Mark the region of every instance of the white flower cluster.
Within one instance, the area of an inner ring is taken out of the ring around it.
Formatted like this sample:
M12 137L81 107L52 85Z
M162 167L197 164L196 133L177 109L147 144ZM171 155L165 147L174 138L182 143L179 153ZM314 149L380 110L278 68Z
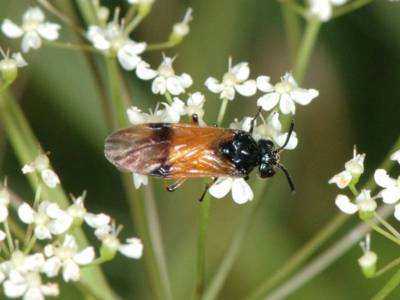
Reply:
M61 208L57 203L42 199L40 186L38 190L33 205L23 202L18 205L17 213L19 220L27 227L25 241L18 241L8 229L9 206L12 201L6 182L0 190L0 224L6 231L0 230L0 241L6 249L0 260L0 282L3 286L4 294L7 298L14 298L21 297L26 300L32 300L43 299L47 296L59 296L59 288L57 283L46 283L44 278L55 278L60 275L65 282L80 280L82 267L95 263L101 263L111 260L118 252L130 258L138 259L142 256L143 246L140 240L136 238L128 238L126 243L121 243L117 236L120 230L114 230L115 226L109 216L102 213L98 214L88 213L84 205L84 194L74 200L69 207ZM41 153L31 164L24 166L24 172L39 172L43 178L44 183L53 188L55 177L59 183L57 175L49 167L48 157ZM74 231L81 226L85 223L94 230L95 235L101 243L97 259L95 249L92 245L81 249L74 236ZM44 248L36 243L37 239L44 243ZM51 171L50 177L42 173Z
M329 21L331 19L334 6L339 6L344 4L348 1L346 0L309 0L309 14L316 17L323 22Z
M355 187L361 175L364 171L364 164L365 154L358 154L354 148L353 158L345 163L345 170L334 176L329 180L329 183L335 183L340 189L344 189L346 187L350 187L355 195L355 201L353 202L348 196L341 194L337 195L335 202L338 208L344 213L349 214L359 213L361 218L366 219L374 215L377 206L376 199L381 198L385 204L395 204L395 210L394 215L396 219L400 221L400 176L396 178L391 178L384 169L377 169L374 174L374 178L377 185L382 188L375 196L371 197L371 191L366 189L362 190L358 193ZM390 159L400 164L400 149L391 155Z

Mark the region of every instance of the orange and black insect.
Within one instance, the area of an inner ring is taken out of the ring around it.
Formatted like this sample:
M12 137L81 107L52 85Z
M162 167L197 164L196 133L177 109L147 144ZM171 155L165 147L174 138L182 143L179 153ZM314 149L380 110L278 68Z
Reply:
M256 142L251 135L256 117L252 120L250 132L239 130L211 127L199 127L197 115L193 115L193 124L174 123L148 123L119 130L107 137L105 144L105 157L120 170L123 171L159 177L166 179L173 179L177 181L167 187L167 191L173 191L181 185L187 178L206 177L213 177L214 181L219 177L242 177L247 179L253 168L258 167L258 173L261 178L272 177L278 168L284 171L292 191L294 187L291 179L287 171L279 162L279 155L289 141L294 126L292 122L285 144L277 149L272 141L262 139ZM207 186L202 198L204 195L210 185Z

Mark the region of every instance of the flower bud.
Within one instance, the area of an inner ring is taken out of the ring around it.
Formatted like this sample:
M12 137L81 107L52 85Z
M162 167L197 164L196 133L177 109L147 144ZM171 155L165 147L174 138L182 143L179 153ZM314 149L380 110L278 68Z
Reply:
M12 59L7 58L0 61L0 71L2 79L7 83L11 83L17 78L18 74L18 67L16 61Z
M374 276L376 271L377 257L377 256L374 252L370 251L368 251L363 254L358 260L359 265L365 277L370 278Z
M189 32L190 30L189 23L192 19L192 10L190 7L186 12L186 13L182 21L183 22L176 23L173 27L172 33L171 34L169 38L169 41L175 44L176 44L180 43L183 39Z

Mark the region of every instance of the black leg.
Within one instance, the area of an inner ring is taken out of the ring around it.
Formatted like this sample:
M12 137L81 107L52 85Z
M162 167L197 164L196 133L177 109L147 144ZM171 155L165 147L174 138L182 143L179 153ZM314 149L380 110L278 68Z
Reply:
M263 107L259 107L257 112L254 118L252 119L250 128L249 132L250 134L254 132L253 131L256 119L258 118L261 112L262 108Z
M199 125L199 121L198 116L197 114L193 114L192 117L192 122L193 124L198 126Z
M209 189L218 179L218 177L215 177L211 182L205 185L205 188L200 198L199 197L199 202L202 202L206 194Z
M168 192L172 192L179 188L185 181L187 179L179 179L174 183L166 186L166 189Z

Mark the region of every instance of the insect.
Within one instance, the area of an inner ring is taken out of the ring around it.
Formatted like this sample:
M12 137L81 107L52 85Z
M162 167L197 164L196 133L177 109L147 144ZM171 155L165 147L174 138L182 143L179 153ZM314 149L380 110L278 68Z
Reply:
M294 191L294 185L287 170L279 163L280 153L288 143L295 124L292 121L285 144L277 148L271 140L262 139L257 142L253 139L252 134L255 121L259 114L260 109L252 121L250 131L211 127L199 127L198 122L198 116L192 115L193 124L175 123L150 123L133 126L119 130L107 137L105 143L105 157L120 170L123 171L159 177L166 179L176 179L174 183L167 186L167 191L175 191L187 178L208 177L214 178L212 182L207 185L199 201L201 201L210 186L220 177L242 177L246 179L252 170L258 166L258 173L261 178L268 178L274 176L276 169L281 169L285 174L291 190Z

